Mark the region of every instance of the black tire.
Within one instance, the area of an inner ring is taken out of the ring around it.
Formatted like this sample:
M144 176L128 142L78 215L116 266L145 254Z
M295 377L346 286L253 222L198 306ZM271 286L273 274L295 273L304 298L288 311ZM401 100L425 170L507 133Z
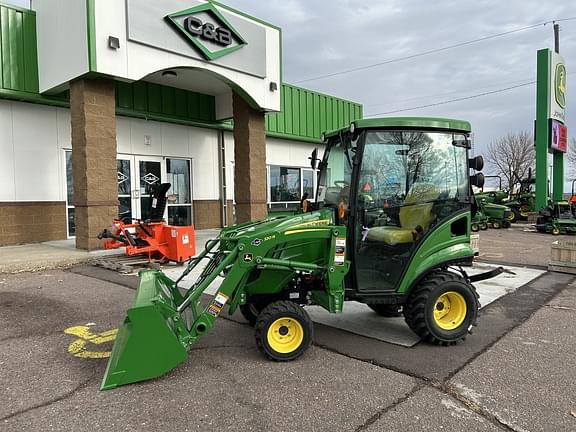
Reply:
M480 226L476 223L472 223L470 228L472 232L478 232L480 230Z
M452 345L464 340L476 323L479 308L478 295L472 284L459 275L446 271L437 271L426 277L418 286L413 289L404 306L404 316L409 327L424 341L439 345ZM451 316L448 312L442 318L435 317L435 312L441 313L440 306L445 307L443 300L455 295L457 300L465 303L465 310L457 309L457 302L454 302L455 313L459 311L464 314L460 322L450 323ZM452 325L458 325L453 328L446 328Z
M265 305L247 304L241 305L239 307L241 313L251 326L254 326L257 320L259 314L265 307Z
M517 221L525 219L525 218L522 217L518 209L514 208L513 207L512 211L514 214L514 221Z
M493 221L492 224L492 228L495 229L501 229L502 227L502 225L500 221Z
M488 224L486 222L482 222L481 224L480 222L480 229L483 230L487 230L488 228Z
M402 315L402 310L400 305L394 304L368 304L366 305L379 315L383 317L398 317Z
M262 310L258 316L255 326L255 336L258 349L270 360L279 361L291 361L301 356L309 347L313 338L313 323L306 311L300 306L290 301L278 301L271 303Z
M517 215L515 211L511 210L509 215L507 219L509 223L512 223L518 220Z
M506 229L510 228L511 226L511 222L508 220L504 220L502 223L502 227Z

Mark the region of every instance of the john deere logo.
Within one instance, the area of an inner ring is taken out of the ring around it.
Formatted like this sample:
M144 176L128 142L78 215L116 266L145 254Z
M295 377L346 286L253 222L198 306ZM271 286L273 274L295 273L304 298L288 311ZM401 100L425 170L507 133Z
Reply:
M207 60L214 60L237 50L247 44L237 31L233 27L211 3L207 3L202 5L171 14L164 18L173 25L193 47L197 49Z
M555 95L556 101L561 108L565 108L565 102L566 80L566 69L564 64L560 63L556 65L555 78Z

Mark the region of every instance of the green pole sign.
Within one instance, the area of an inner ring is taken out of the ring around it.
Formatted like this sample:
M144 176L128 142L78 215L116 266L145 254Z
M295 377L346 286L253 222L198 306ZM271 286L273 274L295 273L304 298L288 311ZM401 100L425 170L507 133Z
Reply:
M563 199L564 181L564 155L565 147L557 146L557 140L566 138L565 121L566 87L566 68L562 57L549 49L542 49L537 52L537 73L535 138L536 144L536 211L548 205L548 152L553 153L552 198L555 202Z

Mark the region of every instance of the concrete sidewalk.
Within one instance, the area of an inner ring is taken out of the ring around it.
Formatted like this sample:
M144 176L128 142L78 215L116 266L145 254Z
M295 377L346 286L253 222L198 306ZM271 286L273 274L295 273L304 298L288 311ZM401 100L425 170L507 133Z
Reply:
M75 239L63 240L14 246L8 246L0 247L0 274L5 273L13 273L54 269L61 268L67 268L81 263L88 262L107 256L124 256L124 249L105 250L101 250L89 252L75 248ZM195 230L196 246L198 253L202 250L206 241L217 236L220 230L211 229L207 230Z

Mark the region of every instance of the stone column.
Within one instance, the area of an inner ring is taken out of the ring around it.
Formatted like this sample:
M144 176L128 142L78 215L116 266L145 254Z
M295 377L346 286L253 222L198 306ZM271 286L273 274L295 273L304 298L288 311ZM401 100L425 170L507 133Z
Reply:
M80 79L70 83L71 128L73 180L76 230L76 247L80 249L92 250L101 248L102 241L97 239L97 234L103 229L109 226L117 215L118 209L117 186L117 156L115 110L115 88L113 79Z
M249 106L238 94L234 93L233 98L234 128L234 146L235 162L234 179L237 223L258 220L266 218L267 214L266 169L266 155L265 122L264 113Z

